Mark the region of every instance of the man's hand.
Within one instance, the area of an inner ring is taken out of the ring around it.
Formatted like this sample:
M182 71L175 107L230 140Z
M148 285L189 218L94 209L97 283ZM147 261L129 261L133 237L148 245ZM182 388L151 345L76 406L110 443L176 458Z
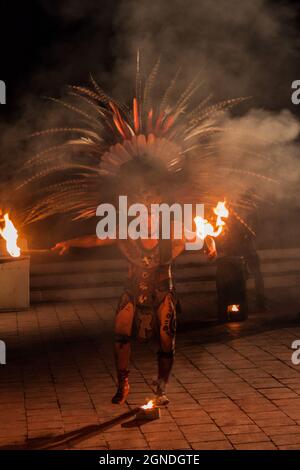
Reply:
M208 248L207 254L210 259L213 259L217 257L217 252L216 248L210 248L209 250Z
M207 250L207 254L210 259L214 259L217 255L217 252L215 242L213 238L211 237L206 237L205 241Z
M69 251L70 247L69 243L67 241L63 241L56 244L51 250L58 253L60 256L65 254Z

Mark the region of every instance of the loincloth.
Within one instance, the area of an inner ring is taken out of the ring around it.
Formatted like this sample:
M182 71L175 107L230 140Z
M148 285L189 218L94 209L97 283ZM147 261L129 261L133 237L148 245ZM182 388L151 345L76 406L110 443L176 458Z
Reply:
M133 304L134 314L132 336L141 341L146 341L159 334L158 310L168 296L168 302L169 316L174 319L176 307L176 298L169 267L164 266L163 269L147 270L137 270L128 277L123 294L121 296L117 309L117 314L129 304Z

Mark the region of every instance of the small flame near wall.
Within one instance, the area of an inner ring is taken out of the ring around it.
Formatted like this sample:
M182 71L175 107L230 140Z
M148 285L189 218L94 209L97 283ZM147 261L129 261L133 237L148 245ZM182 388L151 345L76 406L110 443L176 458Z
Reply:
M229 305L227 308L227 312L229 313L233 313L241 311L240 310L240 306L237 304L231 304L233 305Z
M21 253L21 251L17 243L18 239L18 232L13 223L9 217L8 213L6 213L3 217L4 224L4 228L0 228L0 234L6 242L6 249L10 256L15 257L20 257Z

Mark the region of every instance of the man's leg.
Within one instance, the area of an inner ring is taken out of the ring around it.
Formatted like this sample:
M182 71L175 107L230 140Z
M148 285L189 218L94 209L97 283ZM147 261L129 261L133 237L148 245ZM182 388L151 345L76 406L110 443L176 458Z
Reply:
M131 340L132 326L134 314L134 305L129 295L125 292L120 299L115 318L115 344L114 348L116 368L118 377L118 386L117 391L112 400L113 403L118 404L124 403L129 392L129 384L128 380L130 355L131 351L131 346L130 342Z
M159 330L159 350L157 355L158 359L158 369L157 392L157 404L166 405L169 401L166 395L166 388L172 368L174 360L175 346L176 322L176 306L174 297L172 293L168 293L157 310Z

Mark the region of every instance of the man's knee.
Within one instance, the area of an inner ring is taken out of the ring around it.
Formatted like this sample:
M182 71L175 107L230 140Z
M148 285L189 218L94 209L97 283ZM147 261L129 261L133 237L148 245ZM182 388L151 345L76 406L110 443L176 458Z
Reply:
M115 325L115 332L126 336L126 335L130 336L132 327L134 312L134 306L132 302L128 299L126 295L123 295L118 305L114 321Z
M174 338L176 331L176 310L175 305L173 299L167 299L166 303L163 304L161 310L159 318L160 326L160 333L161 337L166 336L170 338Z

